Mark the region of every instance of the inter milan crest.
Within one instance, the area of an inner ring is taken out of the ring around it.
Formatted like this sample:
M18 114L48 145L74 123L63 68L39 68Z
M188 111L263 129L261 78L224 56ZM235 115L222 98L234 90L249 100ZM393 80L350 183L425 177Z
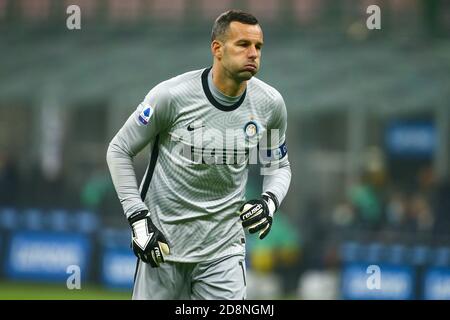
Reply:
M256 136L258 132L258 126L255 121L252 120L245 124L244 129L245 134L247 138L252 138Z

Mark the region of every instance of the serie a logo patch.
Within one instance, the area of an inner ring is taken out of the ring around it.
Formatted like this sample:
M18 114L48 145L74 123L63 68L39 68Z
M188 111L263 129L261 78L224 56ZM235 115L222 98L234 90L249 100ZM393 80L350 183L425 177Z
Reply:
M146 107L148 108L143 109L139 115L138 118L139 122L143 125L147 125L152 114L152 109L150 107Z

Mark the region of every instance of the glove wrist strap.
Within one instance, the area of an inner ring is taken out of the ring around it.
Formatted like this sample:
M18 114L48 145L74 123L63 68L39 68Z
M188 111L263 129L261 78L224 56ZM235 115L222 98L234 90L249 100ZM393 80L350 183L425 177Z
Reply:
M273 193L269 192L266 192L262 194L262 198L266 201L269 209L270 214L272 215L277 211L278 207L278 201L276 197Z
M145 218L148 214L149 211L147 210L143 210L132 214L128 219L129 223L132 225L137 221L138 221Z

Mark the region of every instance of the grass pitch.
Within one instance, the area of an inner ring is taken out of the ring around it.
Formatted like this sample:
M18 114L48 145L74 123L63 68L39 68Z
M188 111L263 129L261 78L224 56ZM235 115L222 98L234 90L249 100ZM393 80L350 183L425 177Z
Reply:
M131 300L131 290L127 291L109 290L100 286L90 285L83 286L79 289L70 290L66 288L65 283L59 284L34 283L24 282L18 282L2 281L0 284L0 300Z

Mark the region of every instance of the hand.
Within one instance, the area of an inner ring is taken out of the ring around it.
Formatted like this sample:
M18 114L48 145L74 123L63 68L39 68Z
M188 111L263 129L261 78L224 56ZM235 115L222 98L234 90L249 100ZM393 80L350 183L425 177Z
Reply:
M250 200L243 205L240 209L240 217L244 228L248 228L249 233L253 234L260 231L259 236L260 239L264 239L270 231L272 224L273 220L273 216L278 206L278 202L275 196L272 193L268 192L263 194L261 199Z
M132 229L132 248L135 255L144 262L150 264L153 268L157 267L164 262L164 255L170 255L170 249L167 241L164 236L156 227L152 222L150 218L150 213L146 210L144 210L131 215L128 220Z

